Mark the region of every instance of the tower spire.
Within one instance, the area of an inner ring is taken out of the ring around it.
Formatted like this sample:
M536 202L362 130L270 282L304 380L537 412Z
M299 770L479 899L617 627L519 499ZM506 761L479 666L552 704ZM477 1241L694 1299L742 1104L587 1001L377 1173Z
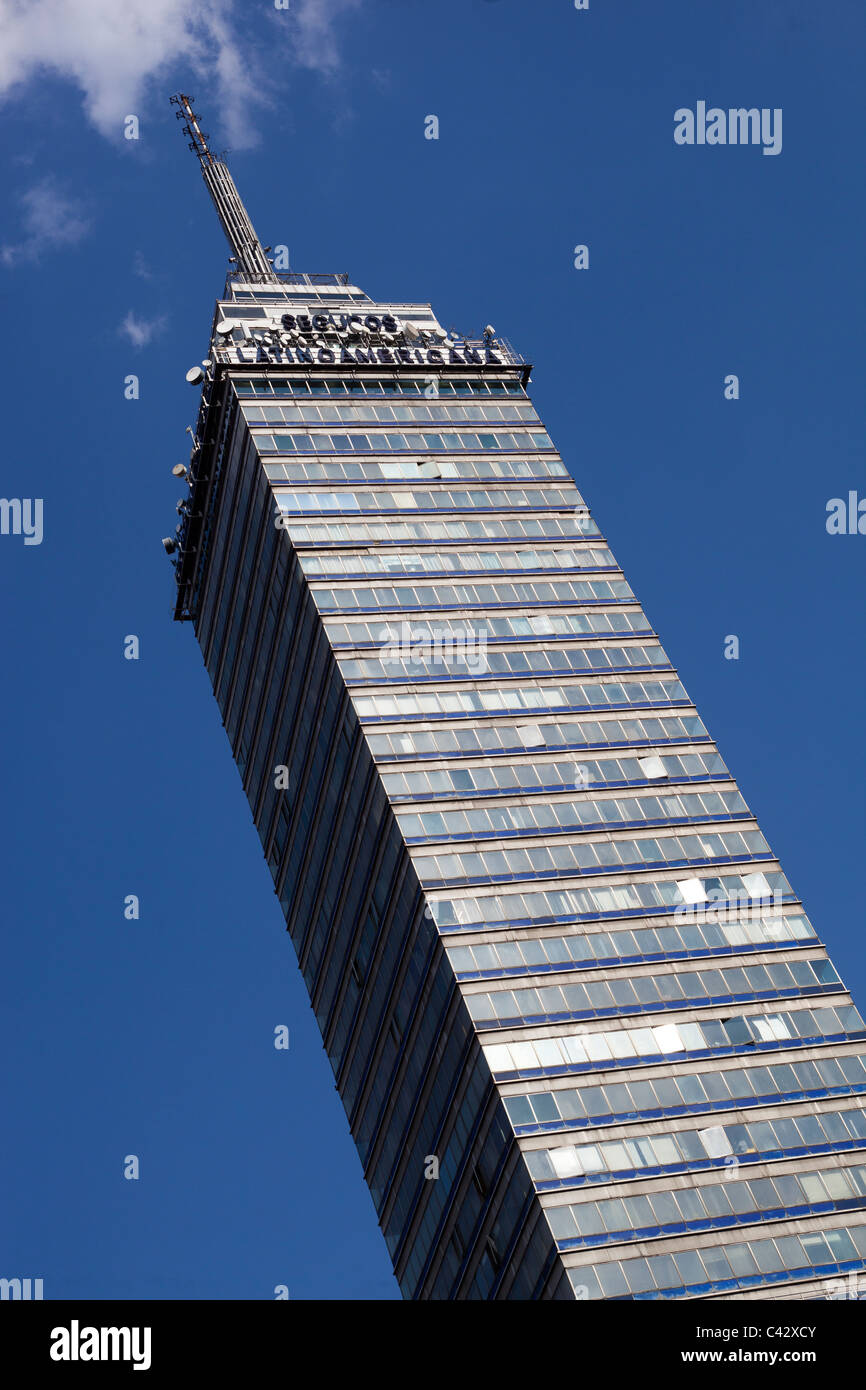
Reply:
M278 277L266 256L227 165L213 154L208 144L208 136L201 129L200 118L193 110L193 98L183 93L178 93L170 98L171 103L178 106L177 118L186 120L183 130L189 137L190 147L199 159L203 176L223 229L241 273L245 278L257 281L278 281Z

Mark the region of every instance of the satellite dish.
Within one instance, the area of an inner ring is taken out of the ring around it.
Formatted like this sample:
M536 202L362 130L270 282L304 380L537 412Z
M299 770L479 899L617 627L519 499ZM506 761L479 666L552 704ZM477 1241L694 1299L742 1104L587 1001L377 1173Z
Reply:
M186 465L178 462L171 470L173 476L178 477L185 477L187 473Z
M231 333L235 325L230 322L224 321L216 326L216 332L226 336Z
M201 361L201 366L205 369L210 369L213 365L211 360L207 359Z
M204 370L199 366L195 366L187 371L186 376L186 381L190 384L197 384L204 380Z

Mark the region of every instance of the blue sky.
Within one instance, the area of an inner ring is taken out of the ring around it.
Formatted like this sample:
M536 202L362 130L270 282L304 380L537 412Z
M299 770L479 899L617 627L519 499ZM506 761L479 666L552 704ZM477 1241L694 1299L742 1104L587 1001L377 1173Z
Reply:
M0 0L2 368L5 393L3 496L45 499L42 545L0 535L5 606L3 1035L0 1276L44 1277L46 1298L268 1298L284 1283L292 1298L395 1299L397 1287L191 628L172 624L173 574L159 542L176 525L174 463L184 460L199 396L183 373L205 355L213 301L222 286L228 251L167 96L186 89L232 169L263 241L288 244L295 269L348 272L373 297L430 301L446 323L471 332L491 321L535 366L532 389L541 414L844 978L866 1005L862 944L864 536L826 533L827 500L866 490L862 461L864 350L862 67L866 14L858 0L595 1L582 13L568 0L293 0L287 14L260 0L206 5L188 0ZM783 151L674 144L674 111L697 104L783 109ZM272 1048L275 1025L291 1028L289 1053ZM123 1180L124 1155L139 1155L141 1179ZM128 893L141 897L140 921L123 920ZM125 635L140 637L140 660L123 660ZM726 374L740 376L740 400L723 399ZM574 245L589 245L589 270L573 269ZM140 399L123 399L126 374L140 376ZM122 138L125 115L139 116L140 139ZM740 660L723 659L726 635L740 637ZM424 140L426 115L439 115L440 140Z

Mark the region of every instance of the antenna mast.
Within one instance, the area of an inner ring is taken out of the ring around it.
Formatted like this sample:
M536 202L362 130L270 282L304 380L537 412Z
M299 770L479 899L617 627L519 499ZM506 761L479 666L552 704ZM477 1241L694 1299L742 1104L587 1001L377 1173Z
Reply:
M181 92L170 98L171 104L178 105L177 118L187 119L182 131L189 136L189 146L199 159L204 179L240 273L248 280L278 282L279 278L267 258L254 229L227 165L212 153L208 144L208 137L201 129L199 116L193 111L192 98Z

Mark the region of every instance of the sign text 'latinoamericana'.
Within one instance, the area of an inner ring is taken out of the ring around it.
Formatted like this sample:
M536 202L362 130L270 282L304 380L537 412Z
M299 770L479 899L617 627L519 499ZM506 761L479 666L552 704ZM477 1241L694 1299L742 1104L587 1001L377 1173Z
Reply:
M490 343L476 344L467 342L443 343L441 328L435 332L406 323L391 314L314 313L282 313L278 323L252 324L246 319L226 319L217 328L216 350L222 356L240 362L266 361L305 364L327 364L464 365L504 364L505 355ZM298 336L312 333L350 335L366 340L352 345L341 343L330 345L312 341L298 342ZM404 345L382 341L382 336L405 336L409 341ZM245 335L239 341L227 335L239 332Z

